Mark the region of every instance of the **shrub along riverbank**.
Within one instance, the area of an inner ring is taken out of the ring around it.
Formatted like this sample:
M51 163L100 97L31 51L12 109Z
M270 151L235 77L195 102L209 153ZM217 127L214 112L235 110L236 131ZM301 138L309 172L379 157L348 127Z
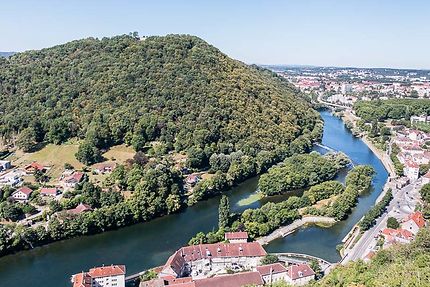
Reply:
M356 166L348 173L345 188L340 182L329 181L314 186L303 194L301 197L293 196L282 202L278 203L274 203L270 202L257 209L247 209L241 214L231 216L228 225L206 234L202 232L199 233L189 241L190 245L205 243L214 243L224 240L224 233L227 231L247 231L250 238L255 238L266 235L283 225L287 225L307 214L330 216L339 220L344 219L355 205L359 195L370 188L372 179L374 172L373 168L369 166ZM316 201L330 198L335 195L338 197L335 200L320 208L311 207ZM307 208L302 212L298 210L303 208Z

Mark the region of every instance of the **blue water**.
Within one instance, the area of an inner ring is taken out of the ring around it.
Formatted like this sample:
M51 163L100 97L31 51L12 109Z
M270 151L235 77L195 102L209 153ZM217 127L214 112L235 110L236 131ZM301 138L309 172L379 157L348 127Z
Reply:
M353 136L340 119L331 115L330 111L322 111L321 115L324 120L324 132L322 142L325 145L338 151L342 151L350 157L354 165L362 164L367 165L372 165L376 172L376 175L373 181L373 189L360 197L357 205L346 221L340 222L329 228L314 226L301 228L294 233L286 237L275 240L264 248L269 252L295 252L308 254L323 258L332 262L336 262L341 258L336 249L336 245L340 244L344 237L374 203L381 192L388 177L388 173L381 162L362 140Z

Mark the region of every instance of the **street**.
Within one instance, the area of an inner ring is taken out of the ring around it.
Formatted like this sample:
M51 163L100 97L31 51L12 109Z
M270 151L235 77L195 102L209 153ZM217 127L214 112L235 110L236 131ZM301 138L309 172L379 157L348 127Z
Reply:
M376 220L376 224L371 228L365 232L363 234L361 238L352 249L348 250L341 262L344 264L350 261L354 261L361 258L362 259L371 251L376 249L377 242L380 231L386 227L388 217L394 217L399 220L402 219L415 210L415 206L419 200L419 191L421 187L421 181L416 181L406 186L399 190L395 188L395 184L391 183L388 185L392 188L393 198L389 205L388 205L384 214Z

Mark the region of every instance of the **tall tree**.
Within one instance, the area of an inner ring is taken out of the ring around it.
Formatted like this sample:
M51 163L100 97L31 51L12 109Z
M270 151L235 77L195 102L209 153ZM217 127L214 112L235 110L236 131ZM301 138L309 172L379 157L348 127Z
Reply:
M223 195L221 198L219 206L219 225L218 223L219 228L224 228L228 226L230 215L230 207L229 200L227 196Z

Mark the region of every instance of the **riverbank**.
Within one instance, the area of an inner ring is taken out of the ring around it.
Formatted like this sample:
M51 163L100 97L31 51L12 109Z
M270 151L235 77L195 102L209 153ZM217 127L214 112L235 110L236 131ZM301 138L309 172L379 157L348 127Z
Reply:
M333 224L337 221L331 217L315 216L307 216L309 217L304 217L295 221L288 225L280 227L268 235L262 237L256 240L258 242L262 245L265 245L274 240L281 237L284 237L292 233L296 230L304 225L321 223L326 224Z
M370 141L366 135L362 135L358 136L379 159L381 161L385 168L389 173L391 177L396 177L396 173L395 170L394 165L389 156L383 151L378 148ZM350 110L345 110L342 117L341 118L344 123L347 121L352 122L355 128L357 125L357 121L361 118L359 118L353 114Z

